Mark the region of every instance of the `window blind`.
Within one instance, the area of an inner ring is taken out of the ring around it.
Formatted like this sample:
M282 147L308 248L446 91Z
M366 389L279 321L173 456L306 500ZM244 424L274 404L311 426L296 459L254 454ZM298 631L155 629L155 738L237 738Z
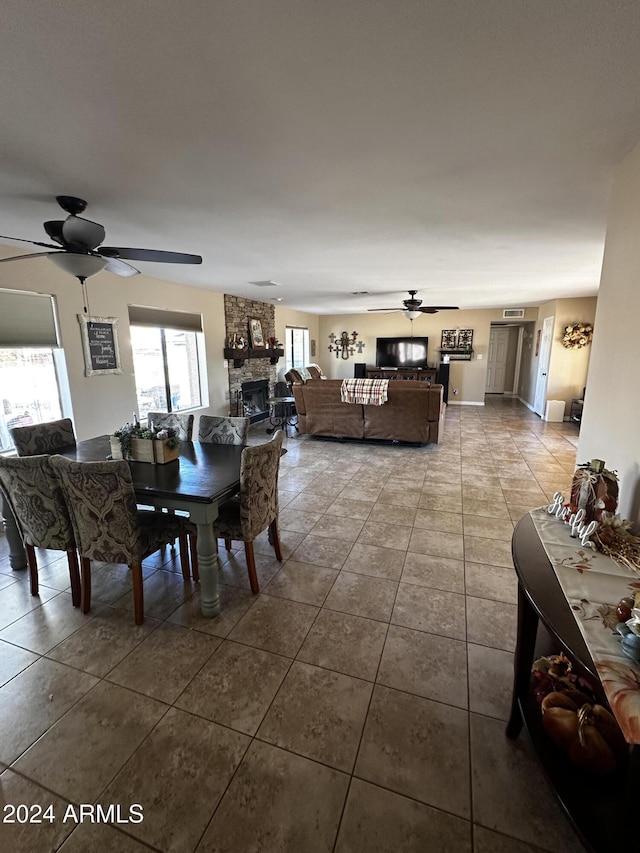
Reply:
M202 332L202 318L201 314L132 305L128 306L130 325L147 326L176 329L181 331Z
M54 301L53 296L10 290L0 290L0 347L10 348L45 347L59 347L55 316Z

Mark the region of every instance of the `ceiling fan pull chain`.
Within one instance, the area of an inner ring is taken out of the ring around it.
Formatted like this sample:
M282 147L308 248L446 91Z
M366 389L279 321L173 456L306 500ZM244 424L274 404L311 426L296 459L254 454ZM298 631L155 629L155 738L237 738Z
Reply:
M78 276L78 280L80 281L82 291L83 303L83 310L85 315L89 315L89 311L88 298L86 284L86 276Z

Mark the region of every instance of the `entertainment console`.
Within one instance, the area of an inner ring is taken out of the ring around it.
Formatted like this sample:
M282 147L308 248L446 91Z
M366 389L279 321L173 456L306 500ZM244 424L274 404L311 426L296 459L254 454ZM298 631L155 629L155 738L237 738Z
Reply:
M366 374L367 378L376 379L401 380L408 380L421 381L425 382L429 385L436 383L437 370L429 368L413 368L409 369L395 368L382 369L378 368L374 369L367 368Z

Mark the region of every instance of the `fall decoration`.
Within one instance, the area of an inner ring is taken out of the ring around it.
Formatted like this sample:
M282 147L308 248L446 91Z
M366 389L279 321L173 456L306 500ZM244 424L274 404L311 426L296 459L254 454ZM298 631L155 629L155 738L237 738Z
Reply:
M591 343L593 335L593 326L589 323L577 323L567 325L564 329L564 333L561 342L565 348L574 350L583 348Z
M591 704L587 696L578 691L550 692L542 702L542 719L545 730L554 744L562 750L572 762L585 771L598 775L610 774L624 763L628 754L628 747L615 719L605 708L597 704Z
M587 680L573 672L573 667L570 659L562 653L539 658L535 661L532 667L534 681L533 690L534 699L540 704L548 694L555 692L574 691L580 690L586 701L591 702L595 701L595 694L590 684Z
M571 491L570 506L571 512L575 513L580 509L584 509L584 522L588 523L593 520L600 522L604 513L615 513L618 501L618 478L617 473L604 468L604 462L595 459L588 463L584 463L577 466L573 478Z
M640 538L631 532L632 522L612 513L603 512L599 527L592 537L597 549L617 562L631 570L640 573Z

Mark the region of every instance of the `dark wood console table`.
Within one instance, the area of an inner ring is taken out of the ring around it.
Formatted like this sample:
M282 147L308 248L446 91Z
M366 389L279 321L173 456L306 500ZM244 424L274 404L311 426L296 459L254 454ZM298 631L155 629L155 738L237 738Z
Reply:
M512 554L518 578L518 630L511 715L506 730L507 737L517 738L524 723L530 735L546 776L576 832L588 851L595 853L609 853L618 847L632 849L636 843L632 815L636 814L640 788L640 748L632 747L628 767L611 777L597 778L587 775L570 764L549 740L542 726L540 708L531 695L531 665L538 656L564 651L574 662L576 670L587 677L596 688L601 688L593 661L531 519L527 513L517 525L512 538Z
M367 378L374 379L403 380L409 380L426 382L430 385L436 383L436 377L437 373L436 369L427 368L421 369L402 369L404 368L386 370L380 369L373 369L367 368Z

